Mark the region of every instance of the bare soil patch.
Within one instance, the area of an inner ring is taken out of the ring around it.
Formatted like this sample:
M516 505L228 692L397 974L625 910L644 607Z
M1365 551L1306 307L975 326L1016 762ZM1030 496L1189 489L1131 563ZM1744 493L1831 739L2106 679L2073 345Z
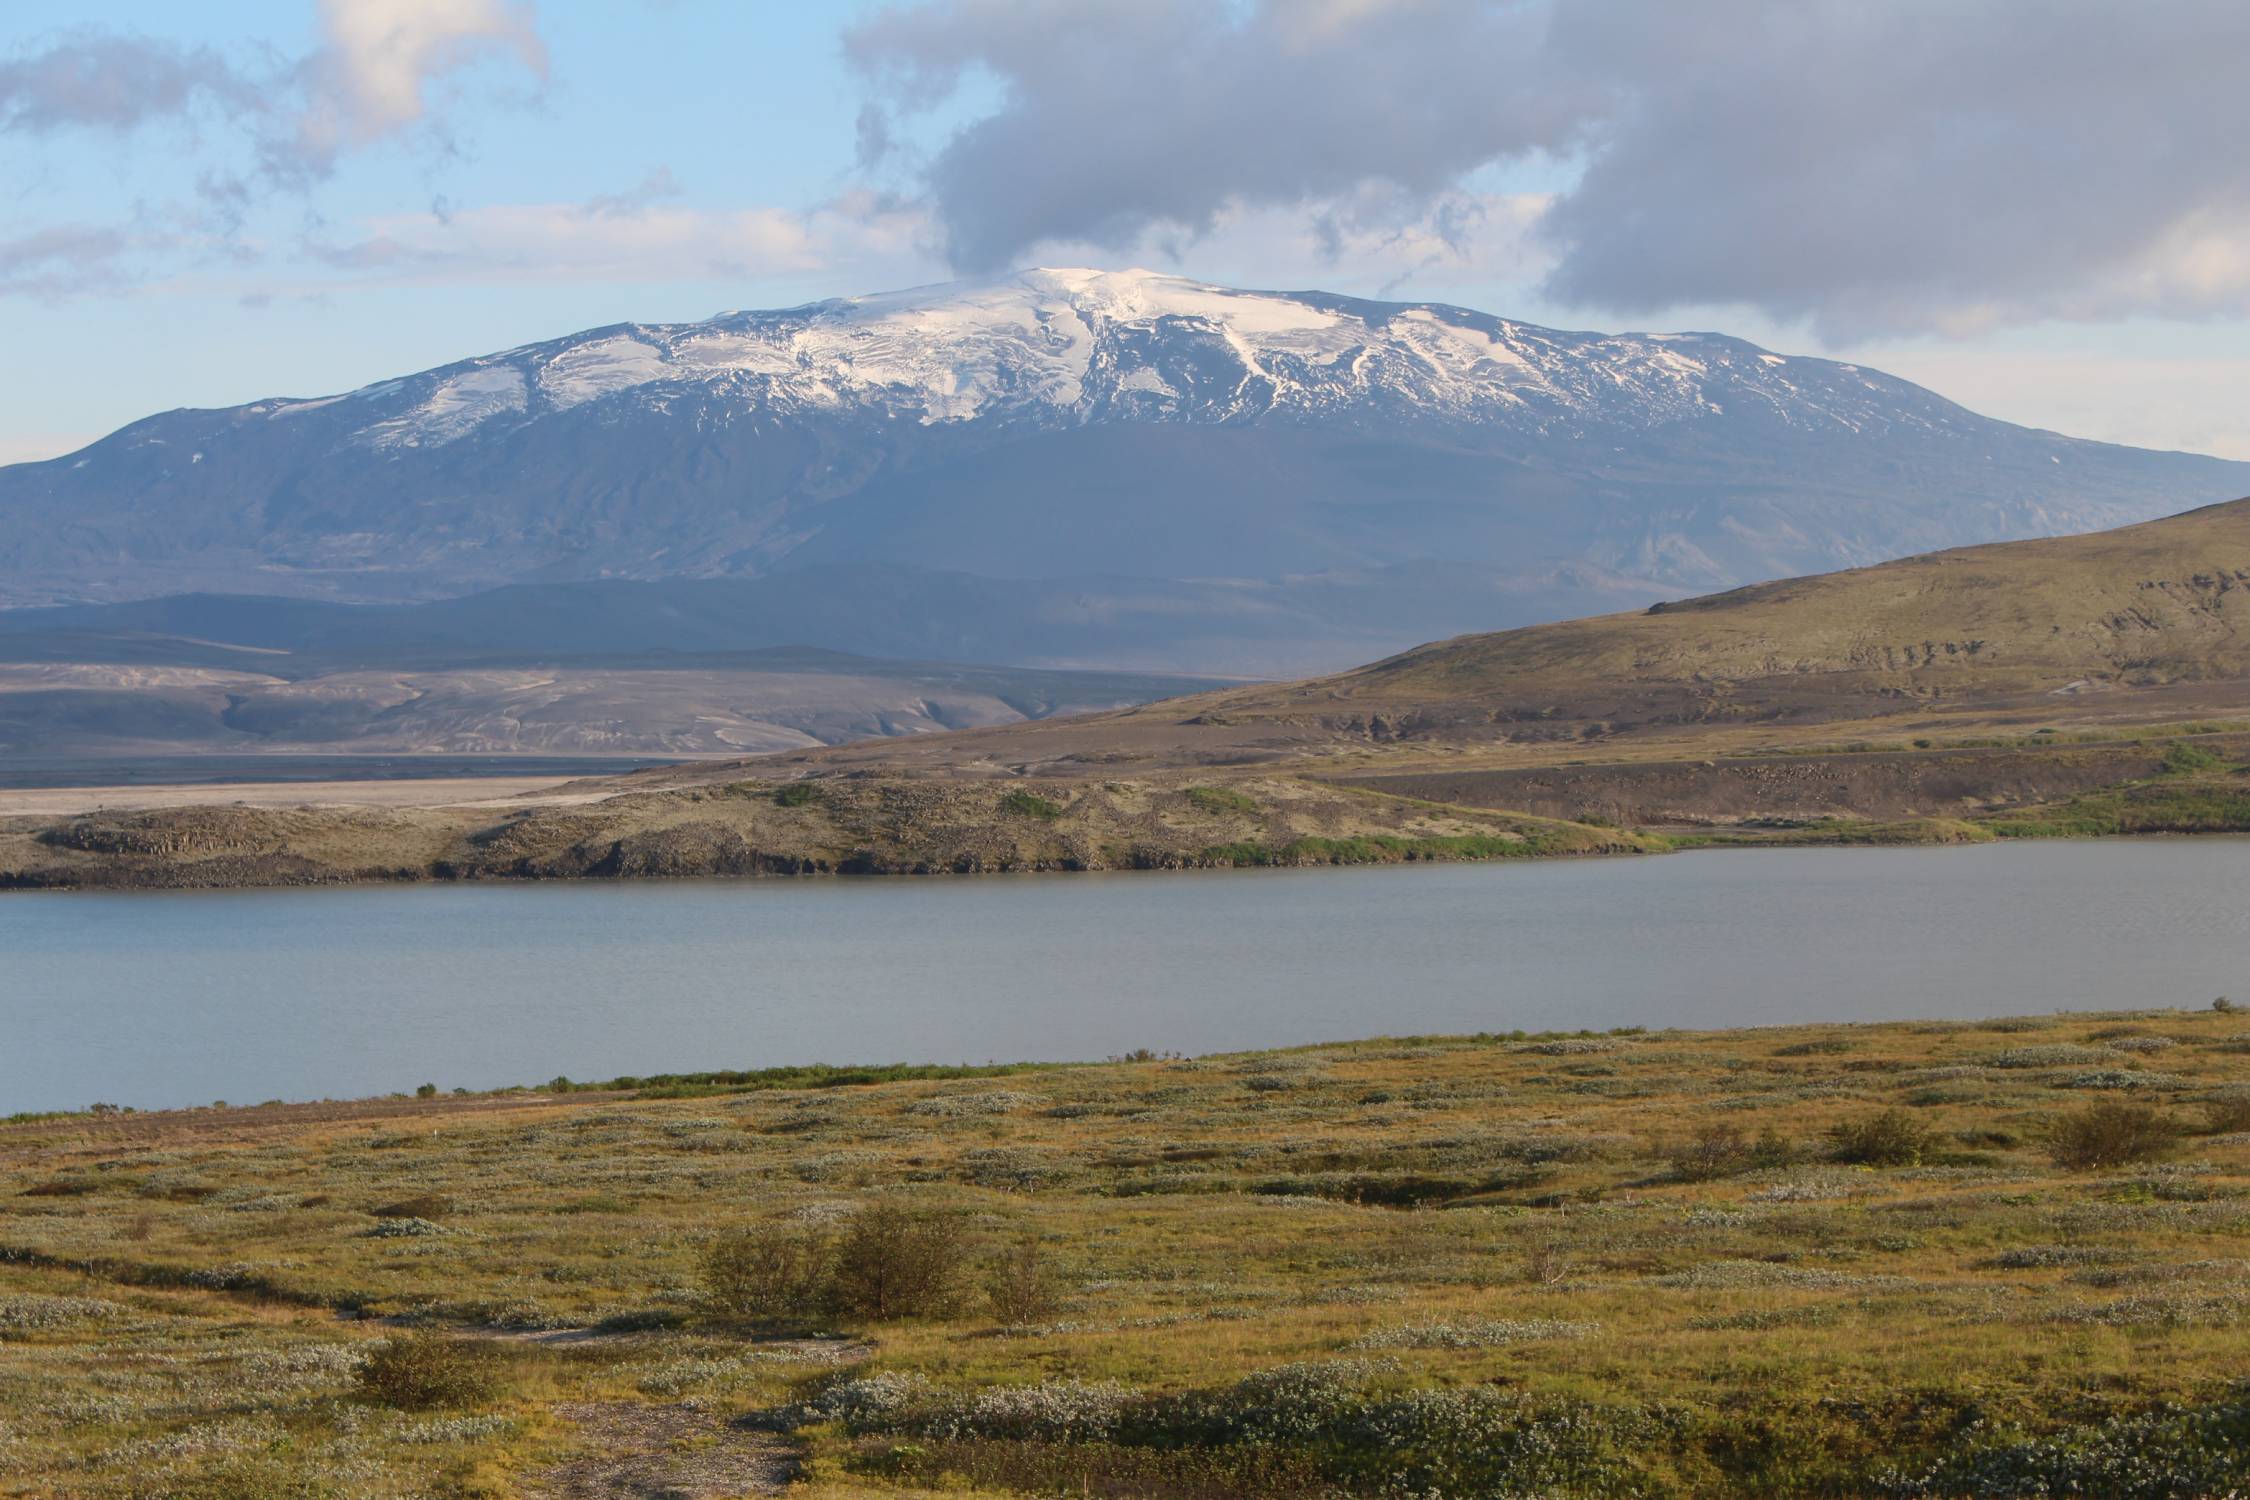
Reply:
M800 1465L795 1447L781 1436L742 1425L738 1420L686 1404L653 1405L625 1402L583 1402L558 1405L556 1413L576 1425L588 1453L544 1471L531 1480L525 1493L548 1500L700 1500L711 1497L783 1493Z

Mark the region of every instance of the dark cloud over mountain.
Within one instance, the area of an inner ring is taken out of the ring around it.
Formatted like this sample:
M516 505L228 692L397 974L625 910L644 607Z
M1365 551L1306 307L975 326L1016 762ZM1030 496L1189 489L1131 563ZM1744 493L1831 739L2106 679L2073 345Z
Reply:
M969 114L916 165L955 264L990 269L1055 241L1127 248L1151 234L1207 232L1228 209L1287 205L1332 214L1338 202L1422 212L1483 166L1547 157L1574 167L1541 224L1556 298L1625 313L1709 303L1742 304L1840 336L2064 318L2239 315L2250 308L2250 153L2250 93L2238 81L2250 48L2250 9L2235 0L2060 0L2032 7L2001 0L1708 0L1266 0L1231 8L1183 0L919 0L880 11L846 34L847 53L868 77L877 112L862 138L895 153L917 116Z

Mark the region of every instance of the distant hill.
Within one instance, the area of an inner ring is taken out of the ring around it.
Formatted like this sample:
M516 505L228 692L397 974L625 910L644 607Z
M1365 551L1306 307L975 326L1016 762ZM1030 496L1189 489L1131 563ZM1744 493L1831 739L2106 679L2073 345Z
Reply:
M1550 330L1455 307L1219 288L1144 272L1044 271L685 324L609 326L327 396L152 416L63 459L0 469L0 604L32 605L212 592L382 603L619 580L725 581L735 616L806 619L791 641L881 655L1258 675L1324 669L1436 636L1635 606L1662 597L1961 544L2122 524L2250 491L2250 465L2083 442L1984 419L1919 387L1852 364L1778 355L1718 334L1604 334ZM579 632L627 594L523 596L548 629ZM689 650L710 596L681 595L681 636L650 643Z
M1943 551L1861 569L1774 582L1629 612L1442 640L1339 675L1215 691L1097 716L902 744L856 746L811 753L808 767L934 771L977 766L1058 772L1089 763L1154 766L1222 765L1427 747L1454 754L1577 745L1587 755L1652 738L1689 746L1717 731L1800 729L1851 722L1911 735L1920 727L2002 722L2126 723L2250 712L2250 498L2109 532Z
M518 585L422 603L360 604L276 596L188 594L125 602L0 610L0 660L238 662L241 648L288 653L299 662L405 665L662 653L761 651L807 644L863 656L1098 670L1115 661L1154 660L1168 674L1286 677L1391 651L1402 628L1422 638L1441 632L1464 592L1501 598L1473 569L1425 563L1365 574L1287 580L1170 582L1099 575L1029 582L887 565L806 568L764 579L679 579ZM1561 608L1571 593L1508 594L1515 605Z
M1851 571L1773 582L1636 612L1445 640L1334 678L1229 697L1234 712L1334 712L1340 705L1405 706L1423 722L1507 724L1678 721L1810 717L1920 708L1954 711L2165 688L2227 691L2250 681L2250 500L2238 500L2167 519L2096 534L1950 550Z
M139 628L24 628L23 621L51 613L25 610L0 633L0 776L37 784L74 758L193 771L181 758L220 757L239 765L267 755L713 756L742 755L1103 710L1204 688L1206 681L1118 673L1066 672L877 659L806 648L691 652L621 649L600 653L511 651L504 635L478 650L421 648L384 655L381 631L355 649L322 649L323 631L368 611L293 601L186 600L132 607ZM195 632L226 629L233 640Z

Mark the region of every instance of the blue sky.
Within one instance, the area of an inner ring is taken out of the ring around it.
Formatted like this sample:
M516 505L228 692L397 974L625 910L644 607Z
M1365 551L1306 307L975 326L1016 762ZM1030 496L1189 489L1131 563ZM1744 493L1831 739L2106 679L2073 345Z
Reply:
M907 0L891 5L678 0L291 0L195 5L11 0L0 37L0 462L52 456L150 411L328 391L605 322L682 320L1034 263L1149 264L1217 281L1456 301L1563 326L1720 328L1778 347L1877 363L1996 415L2085 435L2250 458L2250 218L2229 76L2245 59L2230 5L2151 0L2148 51L2104 32L2102 11L2058 0L2051 92L2024 84L2008 7L1961 0L1938 56L1913 56L1932 28L1869 36L1867 12L1809 3L1789 26L1755 0L1649 12L1552 0L1076 0ZM1875 124L1969 106L1980 129L1931 144ZM2178 122L2153 140L2105 124L2104 112Z

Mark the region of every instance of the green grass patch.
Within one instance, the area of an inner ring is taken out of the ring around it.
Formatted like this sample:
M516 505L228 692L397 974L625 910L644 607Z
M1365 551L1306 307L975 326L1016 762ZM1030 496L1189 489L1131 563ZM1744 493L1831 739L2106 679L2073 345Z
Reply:
M1006 815L1022 816L1051 821L1059 817L1064 810L1062 805L1025 789L1015 788L1003 794L998 803L998 811Z
M602 1082L575 1082L560 1078L545 1086L544 1092L629 1092L646 1099L699 1097L706 1095L857 1087L901 1082L1002 1077L1024 1070L1029 1064L946 1065L902 1064L841 1066L814 1064L747 1070L721 1070L641 1076L625 1075Z
M1241 792L1225 788L1198 786L1185 789L1183 794L1187 801L1199 811L1215 814L1234 813L1255 813L1260 805L1252 798Z
M2250 832L2250 790L2219 784L2202 783L2185 785L2138 785L2083 795L2054 805L1980 820L1995 834L2004 838L2095 837L2132 834Z
M2224 758L2207 747L2178 741L2167 747L2162 760L2162 771L2168 775L2186 775L2213 769L2225 764Z
M1808 845L1846 847L1935 845L1991 842L1997 835L1993 829L1976 822L1942 818L1877 821L1823 818L1785 827L1723 829L1668 835L1664 847L1676 851L1713 848L1782 845Z
M1560 831L1551 833L1535 831L1517 835L1400 836L1396 835L1364 835L1342 838L1304 836L1278 846L1241 841L1205 847L1198 856L1204 864L1236 867L1381 864L1426 860L1478 860L1533 857L1581 852L1588 846Z

